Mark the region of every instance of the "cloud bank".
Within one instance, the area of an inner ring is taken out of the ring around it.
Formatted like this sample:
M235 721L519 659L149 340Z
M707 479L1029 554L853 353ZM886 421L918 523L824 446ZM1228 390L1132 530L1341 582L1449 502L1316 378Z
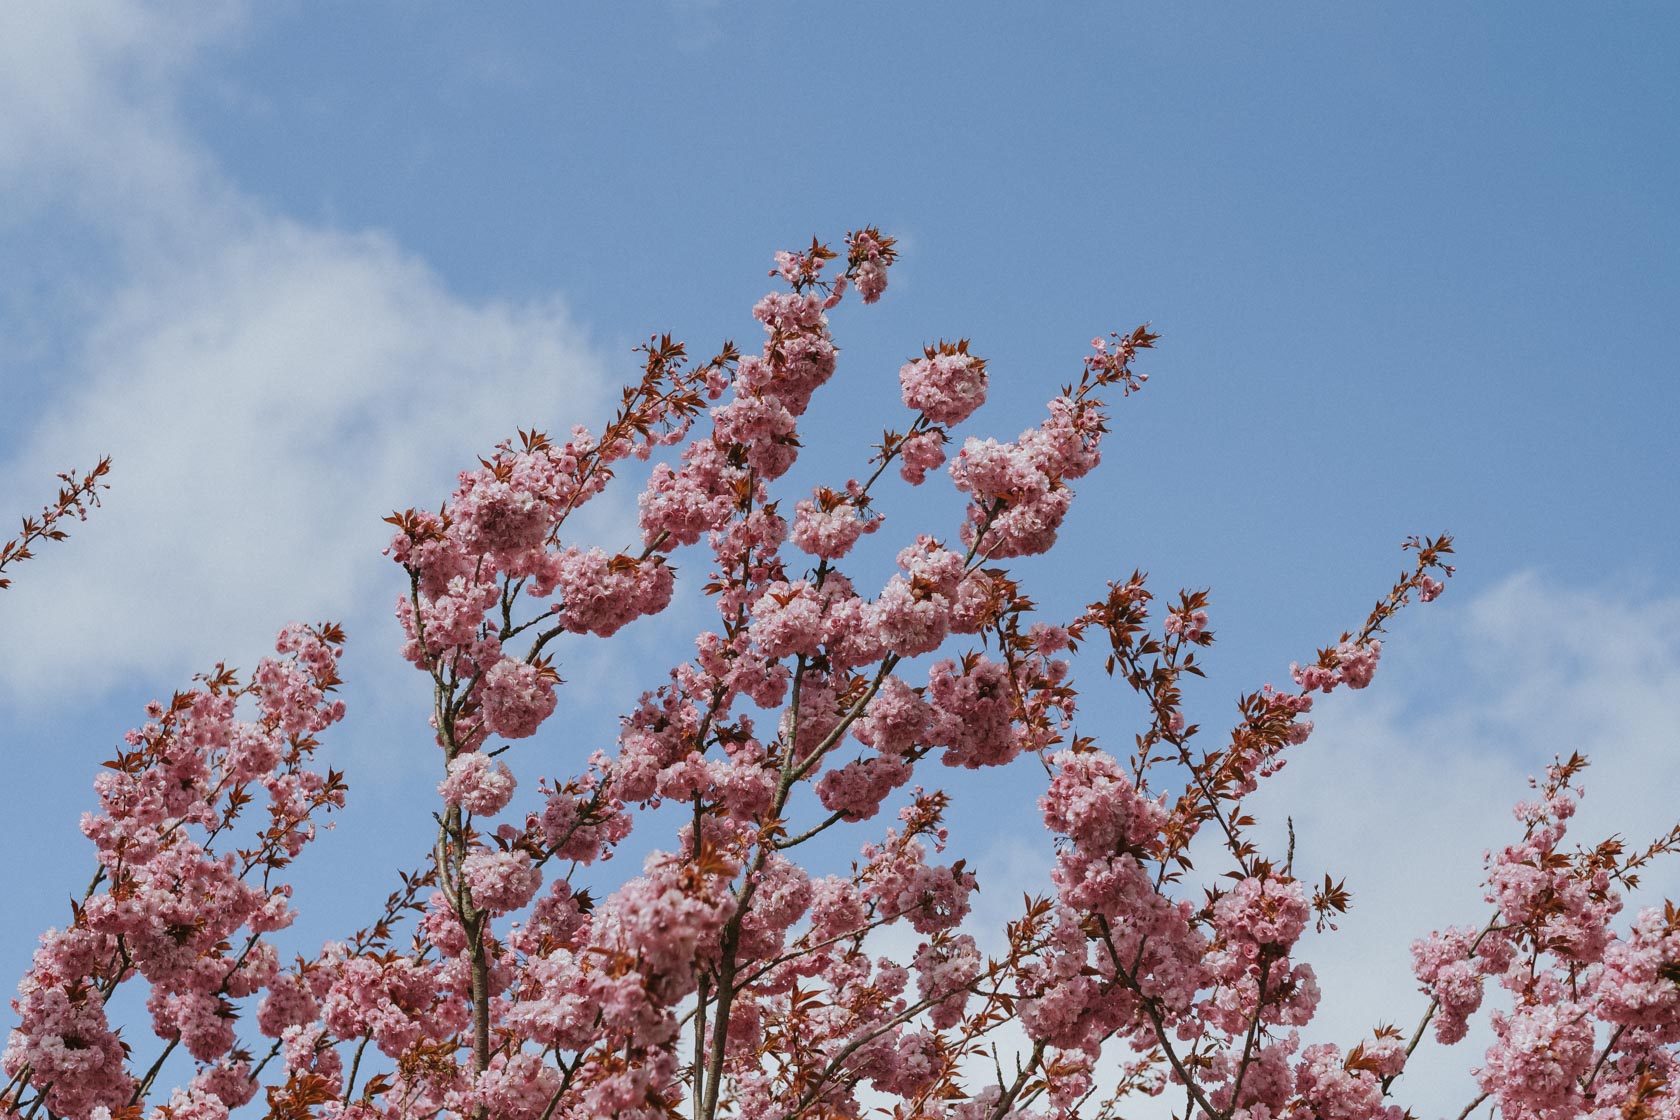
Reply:
M2 455L0 500L19 512L37 507L53 485L50 472L110 454L116 462L106 506L50 557L28 567L0 605L0 629L29 637L29 656L6 659L0 690L26 705L127 680L173 683L223 657L248 666L286 620L332 618L385 626L395 583L379 555L389 533L380 519L394 508L437 504L462 466L519 427L566 428L601 411L610 372L558 297L526 303L462 300L422 261L379 232L351 232L300 223L244 197L183 127L175 98L198 57L242 32L245 12L235 5L55 4L8 5L0 30L0 190L11 240L54 239L69 225L96 247L98 274L79 278L87 293L74 316L45 326L61 354L22 401L30 429Z

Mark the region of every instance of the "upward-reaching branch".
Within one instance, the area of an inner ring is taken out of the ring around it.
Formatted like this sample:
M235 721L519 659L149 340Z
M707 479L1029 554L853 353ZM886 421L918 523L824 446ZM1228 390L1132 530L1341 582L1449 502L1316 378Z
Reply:
M0 544L0 590L7 589L12 581L5 574L7 566L32 558L31 545L44 540L54 541L66 539L68 532L60 525L72 517L82 521L86 519L88 507L99 505L99 491L109 487L102 479L110 471L111 459L103 456L91 471L79 475L74 471L64 472L58 476L62 484L55 501L45 506L37 517L26 517L17 536Z

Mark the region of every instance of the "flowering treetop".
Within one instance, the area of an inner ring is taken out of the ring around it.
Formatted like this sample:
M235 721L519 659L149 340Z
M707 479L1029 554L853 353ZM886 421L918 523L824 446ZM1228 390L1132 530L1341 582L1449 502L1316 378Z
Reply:
M1053 550L1079 480L1100 466L1110 400L1144 387L1133 362L1157 340L1145 327L1098 339L1038 422L1012 441L957 434L986 399L989 369L967 340L930 344L898 374L908 421L887 431L859 476L788 496L778 486L802 450L801 419L838 364L828 314L850 293L880 299L897 253L892 239L871 228L775 257L779 289L753 307L764 339L750 354L728 344L699 364L668 336L642 348L643 369L601 431L522 432L465 472L441 509L392 514L403 657L432 682L437 836L423 871L405 876L372 925L286 964L268 937L293 919L285 875L322 815L344 805L343 776L311 768L318 737L339 719L336 626L292 627L249 679L219 669L149 715L96 784L101 809L83 819L99 868L66 929L48 931L20 988L0 1099L7 1116L213 1118L247 1107L277 1118L918 1117L960 1120L1121 1115L1133 1094L1169 1094L1180 1116L1400 1118L1395 1087L1426 1030L1454 1042L1491 978L1511 994L1479 1081L1505 1117L1673 1115L1673 1044L1680 1039L1680 949L1672 909L1614 931L1619 888L1680 833L1631 854L1614 844L1572 854L1560 848L1582 761L1559 762L1521 816L1524 838L1489 861L1490 920L1419 941L1416 974L1432 1002L1413 1035L1383 1025L1348 1047L1300 1040L1320 997L1300 940L1349 904L1344 884L1309 885L1256 842L1246 800L1309 737L1316 696L1369 684L1396 611L1442 593L1451 539L1409 539L1410 564L1362 623L1292 670L1293 687L1243 694L1230 732L1211 744L1187 715L1182 686L1214 639L1204 591L1158 601L1136 571L1069 618L1042 616L1007 563ZM577 635L609 636L672 602L675 552L703 548L716 621L622 720L618 741L520 787L510 741L532 737L559 708L554 648ZM1050 881L1002 931L975 931L968 917L980 877L964 858L942 863L948 794L930 787L934 766L1043 773L1038 804L1055 852ZM966 504L958 522L898 537L895 573L871 585L846 570L863 536L883 533L892 476L919 487L941 468ZM1094 643L1107 672L1147 701L1146 725L1119 751L1077 728L1073 656ZM629 460L654 460L638 501L639 540L612 554L571 539L568 519L618 481ZM105 1014L115 989L143 980L156 1044L138 1058ZM660 830L640 871L613 880L604 866L637 825ZM804 853L843 842L857 855L847 874L813 875ZM1210 833L1227 856L1214 881L1193 880L1192 843ZM166 1096L155 1088L177 1049L191 1057L193 1077ZM987 1055L1006 1026L1025 1038L1010 1068ZM885 928L906 929L916 948L895 958L877 951Z

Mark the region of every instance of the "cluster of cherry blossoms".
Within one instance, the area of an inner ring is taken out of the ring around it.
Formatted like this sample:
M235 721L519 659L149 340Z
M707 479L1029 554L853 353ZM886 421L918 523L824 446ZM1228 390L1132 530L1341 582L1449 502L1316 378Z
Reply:
M1524 831L1521 840L1487 856L1486 897L1494 912L1484 926L1440 930L1413 944L1416 975L1432 998L1434 1037L1445 1044L1462 1040L1491 980L1507 992L1509 1006L1489 1013L1494 1039L1475 1075L1484 1095L1512 1120L1556 1120L1563 1117L1667 1117L1680 1113L1672 1089L1680 1069L1674 1047L1680 1040L1680 914L1672 904L1642 910L1624 935L1613 925L1624 904L1619 887L1637 886L1637 869L1680 843L1680 830L1660 839L1643 851L1627 853L1616 839L1589 849L1567 850L1563 843L1581 791L1576 779L1586 760L1577 755L1549 767L1536 799L1518 803L1514 812Z
M197 1066L197 1076L171 1099L177 1117L224 1116L256 1095L261 1065L235 1043L234 1022L238 1005L263 996L259 1024L276 1041L283 1032L269 1009L286 986L276 950L267 936L292 924L291 887L274 879L315 835L313 817L344 805L344 784L339 774L309 769L317 735L344 716L343 702L331 699L342 635L335 629L290 627L280 634L276 659L265 659L246 683L219 669L200 688L148 708L149 723L127 734L126 745L95 780L100 809L83 815L82 830L98 853L94 881L66 928L45 933L13 1006L19 1018L0 1063L8 1078L7 1115L89 1116L120 1113L148 1095L164 1057L181 1046ZM158 1062L142 1074L130 1071L127 1045L106 1016L106 1004L121 984L144 981L152 1030L163 1043ZM265 818L253 833L240 818L261 798ZM254 705L254 719L238 718L241 704Z
M1415 561L1361 625L1290 672L1295 687L1244 694L1229 734L1208 746L1181 689L1214 639L1205 592L1183 593L1162 608L1137 572L1071 618L1043 617L1005 562L1051 551L1082 479L1100 466L1108 397L1144 387L1133 361L1156 340L1145 328L1097 340L1039 422L1008 442L958 432L986 401L989 369L966 340L928 345L897 374L908 422L886 433L861 476L782 494L803 445L802 423L839 361L828 318L850 290L877 301L897 255L893 240L872 228L849 234L843 256L819 243L774 257L780 289L753 306L763 343L692 366L682 344L655 338L611 422L560 441L525 431L466 472L439 511L394 513L390 552L408 581L396 604L404 658L432 682L436 828L428 869L405 878L374 925L285 966L266 937L292 920L280 872L313 835L312 816L343 804L343 780L307 768L317 735L338 719L335 630L292 628L247 684L224 673L158 707L97 785L101 809L84 821L100 870L66 930L48 932L20 989L0 1105L5 1118L220 1120L243 1108L286 1120L554 1120L892 1116L934 1120L1043 1120L1117 1116L1134 1095L1169 1095L1185 1118L1401 1120L1395 1087L1418 1040L1381 1025L1349 1046L1306 1040L1321 994L1303 940L1349 904L1328 874L1319 889L1258 849L1245 800L1309 738L1315 698L1372 681L1386 625L1405 604L1441 595L1450 539L1407 541ZM1616 934L1617 884L1680 837L1641 853L1560 851L1576 761L1520 811L1525 837L1489 862L1490 923L1420 941L1416 965L1437 1039L1455 1042L1493 977L1508 993L1479 1082L1506 1118L1676 1115L1670 1083L1680 1028L1680 920L1670 908ZM510 742L535 736L560 710L557 644L610 636L672 603L677 552L697 551L717 620L622 719L616 742L578 752L563 772L524 783ZM946 855L948 798L932 767L1045 775L1038 804L1055 849L1050 882L1002 932L972 928L980 872ZM1075 660L1091 645L1106 672L1145 701L1147 725L1116 753L1076 730ZM921 487L942 468L962 508L947 525L898 537L885 578L854 561L865 537L886 535L894 480ZM634 543L612 552L571 538L570 518L635 463L646 462ZM143 977L160 1056L138 1065L105 1013L116 986ZM850 871L816 875L796 850L846 837ZM635 828L656 830L638 871L612 879L606 870ZM1191 883L1193 843L1216 839L1222 877ZM194 1064L188 1084L164 1096L155 1086L177 1048ZM262 790L269 822L235 848L235 822ZM1013 1023L1026 1039L1010 1070L990 1056L997 1032ZM267 1052L235 1031L247 1002ZM889 927L914 948L882 953Z

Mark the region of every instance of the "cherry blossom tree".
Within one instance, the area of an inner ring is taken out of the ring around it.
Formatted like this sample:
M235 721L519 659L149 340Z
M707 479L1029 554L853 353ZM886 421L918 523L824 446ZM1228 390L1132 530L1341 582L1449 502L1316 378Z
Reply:
M780 288L753 307L763 342L695 361L670 337L651 340L614 416L600 431L521 432L465 473L441 509L393 514L403 657L430 681L438 783L436 844L368 926L288 963L272 941L294 918L286 875L323 817L345 805L345 778L313 761L320 739L341 717L338 626L289 626L248 678L219 667L147 714L94 782L99 807L82 820L97 866L68 926L45 933L15 1001L0 1104L8 1118L219 1120L232 1112L281 1118L911 1117L953 1119L1121 1116L1152 1095L1183 1117L1401 1118L1407 1057L1428 1037L1456 1043L1491 983L1505 991L1477 1077L1483 1095L1505 1118L1680 1116L1672 1080L1680 1029L1680 915L1670 906L1616 926L1622 893L1680 831L1639 849L1564 846L1584 760L1559 760L1518 810L1520 835L1487 863L1488 915L1420 939L1413 950L1428 1009L1411 1034L1380 1025L1366 1038L1302 1044L1321 994L1299 940L1349 905L1345 884L1297 878L1292 854L1261 851L1247 799L1308 740L1317 696L1370 683L1396 612L1442 593L1451 539L1408 539L1409 564L1368 616L1291 673L1293 687L1245 693L1226 734L1190 722L1182 690L1214 640L1205 592L1157 597L1138 572L1096 586L1090 606L1061 619L1040 612L1008 562L1052 551L1078 481L1099 466L1110 401L1144 388L1135 363L1157 340L1145 327L1097 339L1039 422L1012 441L957 434L987 397L988 365L965 341L933 343L899 371L907 420L887 431L858 476L789 496L780 485L802 449L801 417L838 366L828 315L848 294L879 300L896 256L894 240L871 227L848 235L843 256L818 243L774 258ZM697 553L717 620L622 719L617 745L533 777L516 749L560 710L554 650L582 635L606 638L671 604L679 553ZM947 861L940 768L1011 769L1011 788L1035 782L1055 868L1002 931L974 930L969 907L982 877L962 857ZM896 573L870 584L849 561L900 485L926 486L940 468L967 504L960 522L896 536ZM650 463L638 502L640 540L613 555L572 539L571 516L625 478L636 460ZM1147 714L1140 729L1076 729L1075 654L1138 695ZM0 553L0 569L93 497L104 463ZM155 1041L121 1037L106 1011L123 984L142 989ZM653 849L637 873L612 876L606 863L639 824ZM817 853L855 853L849 873L815 875ZM1023 1040L1007 1064L990 1047L1006 1031ZM916 947L895 956L877 949L894 928ZM191 1080L166 1092L163 1073L186 1062Z

